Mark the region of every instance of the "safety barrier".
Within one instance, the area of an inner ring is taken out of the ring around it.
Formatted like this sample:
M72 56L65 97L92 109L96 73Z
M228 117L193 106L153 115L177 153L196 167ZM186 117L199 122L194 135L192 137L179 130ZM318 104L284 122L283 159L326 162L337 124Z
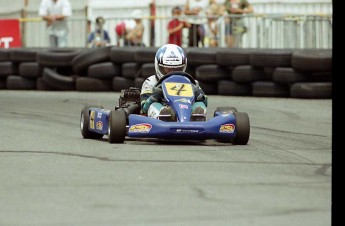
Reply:
M304 49L300 50L284 49L221 48L185 48L188 60L188 65L186 71L197 79L207 95L243 96L307 98L312 99L327 99L332 98L332 49ZM59 91L70 90L96 92L118 91L131 87L136 87L140 88L144 80L155 73L154 57L158 47L108 47L91 49L81 48L27 48L0 49L0 89L19 90L54 90Z
M310 48L332 48L333 44L332 19L332 15L324 14L316 15L278 14L250 14L238 16L231 14L230 19L241 19L247 31L242 34L237 35L237 45L234 47L245 48L293 48L297 49ZM167 27L168 22L174 17L158 17L142 17L145 30L143 40L144 46L159 46L167 43L168 38ZM21 19L23 35L23 42L25 47L48 47L48 38L45 22L38 18ZM84 17L74 17L68 19L68 24L70 29L69 44L70 47L86 47L87 34L93 29L93 22L89 27L88 20ZM109 31L111 38L111 45L117 45L118 40L115 34L114 28L120 21L129 20L132 18L120 17L106 17L105 30ZM218 47L227 47L225 40L225 26L226 17L221 17L216 20L219 27L219 41ZM183 29L183 47L187 47L188 39L188 29ZM207 37L206 42L204 47L208 47ZM182 15L181 20L186 19Z

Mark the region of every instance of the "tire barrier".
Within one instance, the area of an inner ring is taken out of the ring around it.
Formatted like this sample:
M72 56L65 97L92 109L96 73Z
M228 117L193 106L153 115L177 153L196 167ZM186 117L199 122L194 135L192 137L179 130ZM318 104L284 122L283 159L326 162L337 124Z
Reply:
M186 72L194 76L203 88L206 94L213 95L240 96L273 97L285 97L309 99L327 99L332 98L332 49L266 49L212 48L202 48L190 47L185 49L188 59L188 64ZM151 47L121 47L111 46L96 49L76 48L24 48L0 49L0 89L58 91L69 90L95 92L119 91L132 86L140 88L145 78L155 73L154 58L157 48Z

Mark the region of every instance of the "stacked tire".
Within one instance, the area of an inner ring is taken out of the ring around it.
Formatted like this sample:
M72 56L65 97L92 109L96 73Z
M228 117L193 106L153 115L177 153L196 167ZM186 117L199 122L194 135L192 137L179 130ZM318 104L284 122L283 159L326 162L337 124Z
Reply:
M332 49L273 49L203 48L189 47L185 49L188 61L186 72L194 76L207 95L270 97L287 97L313 99L332 98ZM28 48L0 49L0 89L29 90L46 90L102 92L119 91L131 87L141 88L143 81L155 73L154 57L158 47L124 47L110 46L95 49L77 48Z

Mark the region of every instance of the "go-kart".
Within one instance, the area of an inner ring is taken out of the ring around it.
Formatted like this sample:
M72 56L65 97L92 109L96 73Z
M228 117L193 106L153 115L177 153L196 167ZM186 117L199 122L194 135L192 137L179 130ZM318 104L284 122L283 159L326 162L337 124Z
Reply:
M127 137L134 138L154 138L172 140L201 140L214 139L221 142L226 142L238 145L247 145L250 134L250 124L248 114L244 112L238 112L235 107L216 107L212 118L200 120L200 115L192 115L192 106L195 100L193 88L197 84L193 77L187 73L183 72L172 72L162 77L155 86L161 87L165 101L174 111L176 115L176 121L168 121L164 120L165 115L161 115L156 119L141 113L140 102L140 89L132 87L120 91L119 105L112 110L105 109L101 106L86 106L81 110L80 125L81 133L84 138L95 139L100 139L107 134L109 143L123 143Z

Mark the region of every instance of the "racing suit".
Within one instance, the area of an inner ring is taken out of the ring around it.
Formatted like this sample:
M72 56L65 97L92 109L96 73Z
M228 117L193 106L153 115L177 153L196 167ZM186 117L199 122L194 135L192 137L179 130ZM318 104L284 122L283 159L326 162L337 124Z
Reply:
M161 88L155 88L155 84L157 83L159 79L156 75L152 75L146 79L142 85L140 97L141 105L141 109L142 113L146 114L150 117L157 118L162 110L167 107L162 102L163 95ZM192 113L205 114L206 116L206 110L208 103L208 98L195 79L197 85L193 85L194 92L195 98L195 102L192 107Z

